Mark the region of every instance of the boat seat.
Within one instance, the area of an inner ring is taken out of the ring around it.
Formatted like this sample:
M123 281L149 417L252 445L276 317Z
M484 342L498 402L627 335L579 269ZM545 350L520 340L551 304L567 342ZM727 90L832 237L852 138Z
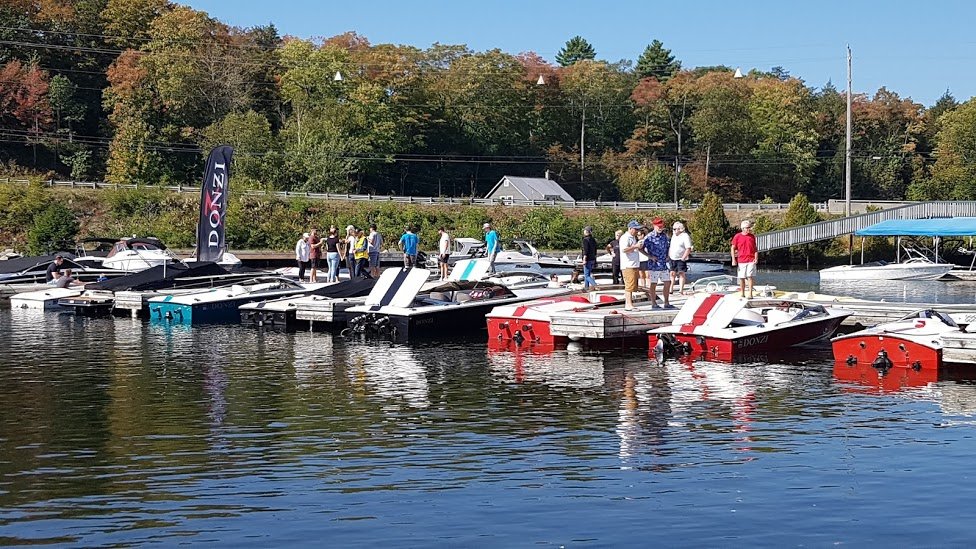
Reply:
M752 309L742 309L733 317L731 324L739 326L747 326L764 324L765 320L759 312Z
M472 297L467 293L465 293L461 292L463 293L458 293L455 300L459 303L467 302L468 301L472 300Z
M792 320L793 320L796 315L787 311L782 310L778 309L770 309L767 313L768 324L774 325Z
M452 301L445 293L437 291L428 293L431 300L442 301Z

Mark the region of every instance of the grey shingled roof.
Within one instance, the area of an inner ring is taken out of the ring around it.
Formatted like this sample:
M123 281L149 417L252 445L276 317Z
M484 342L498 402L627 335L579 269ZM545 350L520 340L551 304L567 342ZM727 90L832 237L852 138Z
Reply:
M506 179L529 199L545 199L546 196L557 196L566 202L575 200L556 182L546 178L519 177L513 176L504 176L488 195L489 197L496 192L499 187Z

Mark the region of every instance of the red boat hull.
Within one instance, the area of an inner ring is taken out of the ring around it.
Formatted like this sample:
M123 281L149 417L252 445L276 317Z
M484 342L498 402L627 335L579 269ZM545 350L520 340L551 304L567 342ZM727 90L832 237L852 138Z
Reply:
M563 336L553 336L550 332L550 326L549 321L518 318L487 318L489 341L517 341L521 339L524 345L546 345L550 346L567 343L568 339Z
M694 358L702 358L710 360L729 361L737 360L741 357L780 352L789 347L821 340L833 334L845 317L833 317L814 322L791 326L787 329L776 330L729 339L700 334L678 332L666 334L683 346L687 354ZM659 334L649 334L649 344L652 350L658 343Z
M835 361L850 364L862 364L873 365L880 369L901 368L910 368L917 371L924 370L937 371L942 365L942 349L940 345L931 345L890 334L865 334L855 333L836 338L831 342Z

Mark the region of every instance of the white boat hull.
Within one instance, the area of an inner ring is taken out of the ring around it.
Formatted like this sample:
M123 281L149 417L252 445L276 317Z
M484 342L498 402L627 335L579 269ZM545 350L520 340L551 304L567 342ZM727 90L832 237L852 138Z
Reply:
M76 297L82 294L83 290L79 289L60 288L52 287L49 289L39 290L30 292L26 292L11 296L10 301L11 309L44 310L53 310L62 308L59 304L59 299Z
M934 280L944 277L954 266L950 264L918 263L903 263L899 264L877 265L843 265L821 270L820 277L822 281L845 280Z

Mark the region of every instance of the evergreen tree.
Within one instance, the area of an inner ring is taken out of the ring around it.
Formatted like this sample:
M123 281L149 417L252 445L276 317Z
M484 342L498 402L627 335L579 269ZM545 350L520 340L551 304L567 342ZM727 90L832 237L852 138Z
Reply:
M57 202L53 202L35 218L32 226L28 233L28 242L29 252L33 255L38 255L72 246L79 229L79 225L71 210Z
M663 47L663 43L655 39L646 48L639 58L635 70L636 74L640 78L654 77L663 82L678 72L681 67L681 63L675 59L670 50Z
M718 195L712 192L707 192L694 216L693 230L688 231L695 235L695 248L702 251L728 251L730 247L729 240L731 236L731 225L725 214L721 199Z
M556 60L560 65L564 67L572 65L581 60L593 60L596 56L596 52L592 45L583 38L577 35L568 41L556 56Z
M791 200L783 221L783 228L797 227L814 223L821 221L820 217L809 201L806 195L798 192ZM830 241L823 241L789 248L790 260L803 258L809 266L809 259L822 257Z

